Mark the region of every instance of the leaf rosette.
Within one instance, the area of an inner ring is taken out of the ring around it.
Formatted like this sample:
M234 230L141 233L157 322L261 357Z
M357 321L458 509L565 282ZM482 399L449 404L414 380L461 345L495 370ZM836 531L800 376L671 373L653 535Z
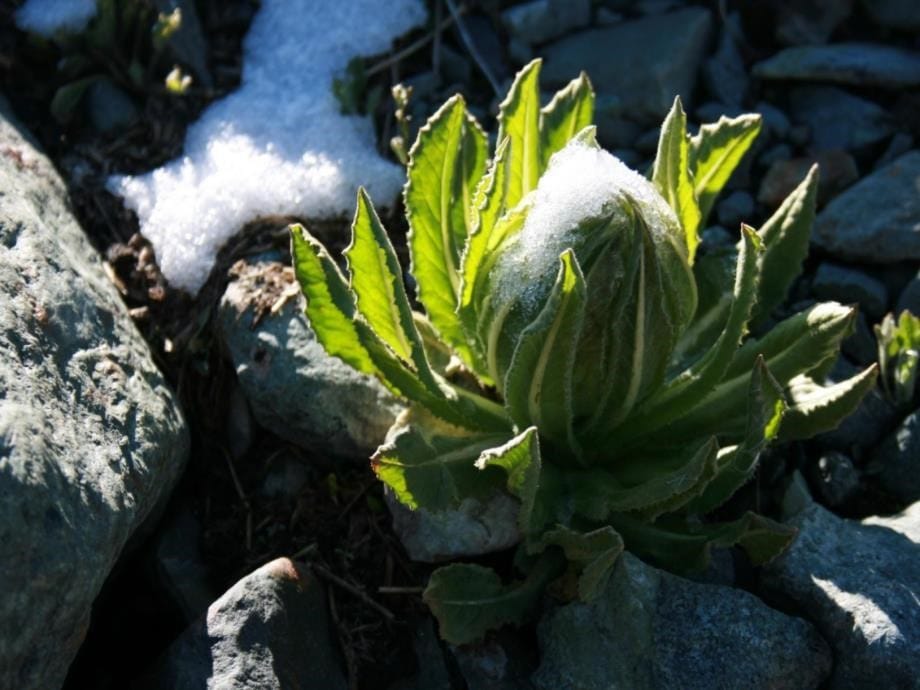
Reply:
M853 309L828 302L763 328L802 267L815 210L817 171L813 170L761 229L742 226L737 246L714 248L700 243L699 233L716 198L760 130L759 115L722 118L690 137L679 98L664 122L650 180L631 170L596 144L592 125L594 95L586 75L579 76L542 108L539 99L539 60L520 71L499 111L498 145L489 155L487 136L457 95L428 119L410 152L405 193L410 261L423 314L412 309L396 254L366 192L360 189L345 272L302 226L292 226L294 264L312 327L326 350L362 372L376 377L409 405L372 458L372 468L396 498L411 508L442 510L504 490L519 500L518 580L507 582L482 565L453 564L433 572L425 597L449 642L464 643L529 614L547 588L587 600L600 590L624 547L661 567L682 573L706 567L711 549L739 545L757 565L780 553L795 535L790 528L753 513L722 507L754 475L762 450L772 441L802 439L837 425L875 383L875 366L833 387L821 384L854 320Z

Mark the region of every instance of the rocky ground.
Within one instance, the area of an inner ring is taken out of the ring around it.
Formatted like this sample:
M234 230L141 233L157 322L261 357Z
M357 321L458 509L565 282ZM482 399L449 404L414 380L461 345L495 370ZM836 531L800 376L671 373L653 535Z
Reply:
M493 688L722 687L916 687L920 661L920 441L918 399L899 407L878 388L837 431L769 451L756 480L736 498L799 527L800 535L786 556L758 571L729 551L693 583L624 556L602 598L590 604L552 605L532 627L502 632L478 647L442 646L419 596L433 561L486 551L497 568L515 535L502 530L508 506L468 504L452 515L406 514L388 503L365 461L399 408L381 388L324 355L305 323L289 263L284 218L248 225L226 249L196 299L169 287L132 215L103 187L109 174L148 171L179 153L185 129L206 104L232 90L239 80L240 41L258 3L205 1L196 4L206 44L183 48L186 61L204 65L211 81L178 98L153 87L93 91L66 122L52 114L52 94L65 80L58 50L11 28L12 3L0 3L0 78L10 106L0 116L0 227L4 256L0 275L0 529L2 597L0 619L19 635L0 634L0 687L194 687L210 676L219 687ZM820 165L819 211L810 258L784 309L828 299L860 304L858 326L832 376L843 377L877 358L872 328L888 311L920 311L920 6L914 0L773 2L485 0L461 5L457 21L446 3L432 2L429 26L403 39L391 55L370 57L338 85L344 108L374 115L384 154L399 129L386 94L397 79L413 86L410 128L417 128L446 97L459 90L487 124L516 69L536 55L544 57L543 84L551 90L585 69L594 81L600 143L641 171L653 158L661 119L678 92L695 124L742 112L761 112L765 130L715 210L707 242L734 241L740 220L758 226L817 161ZM346 222L301 219L335 249L347 241ZM398 207L384 220L398 235L406 229Z

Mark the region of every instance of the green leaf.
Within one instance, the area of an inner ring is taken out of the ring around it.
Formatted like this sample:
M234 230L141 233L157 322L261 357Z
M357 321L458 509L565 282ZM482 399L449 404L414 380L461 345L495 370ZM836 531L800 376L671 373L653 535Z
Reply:
M741 444L721 450L717 458L714 478L710 481L701 495L687 504L686 511L692 514L706 514L724 503L752 477L761 453L768 443L777 436L786 407L781 387L771 375L762 358L758 358L750 378L747 411L747 425Z
M731 363L731 357L738 348L744 334L756 298L759 256L763 251L762 243L752 228L742 224L742 243L738 258L731 305L726 322L721 334L715 343L698 361L667 384L645 404L643 409L624 431L627 437L635 438L663 426L686 413L711 391L722 378Z
M698 201L702 224L706 221L716 198L729 180L732 174L760 132L762 119L759 114L746 114L733 118L722 116L716 123L704 124L690 142L689 170L693 180L694 193Z
M489 377L483 349L476 332L479 300L474 301L474 295L481 294L481 283L497 256L496 252L507 237L520 229L526 216L522 213L515 215L513 223L499 221L506 212L505 202L507 190L509 147L507 138L500 142L487 171L479 183L474 196L474 205L476 212L473 228L467 240L461 260L461 281L459 311L460 318L466 330L467 340L476 344L471 348L472 359L471 367L478 378L487 385L495 385Z
M579 454L573 431L573 398L572 379L576 356L576 345L584 315L586 295L585 280L573 251L569 248L560 257L560 267L555 284L539 316L523 330L517 342L505 380L504 390L506 406L517 426L536 425L544 436L553 440L575 454Z
M531 426L501 446L491 448L482 452L474 465L480 470L489 467L500 467L507 473L507 488L510 493L521 500L521 508L519 514L519 527L526 536L533 533L543 524L534 524L534 508L541 471L541 461L539 443L536 427Z
M510 427L510 421L500 406L474 393L453 386L433 375L425 382L397 356L356 312L354 298L340 271L323 246L306 232L301 225L291 226L295 273L307 302L306 313L319 342L330 355L338 357L358 371L375 376L396 395L423 405L436 415L449 422L473 429L491 431L501 431Z
M671 447L655 452L643 449L631 456L618 458L606 468L595 467L585 470L571 470L564 472L565 495L573 513L591 521L602 522L615 512L641 511L643 515L654 516L677 509L701 491L710 478L718 447L714 439L710 438L689 447Z
M481 256L477 259L472 256L473 248L471 244L470 262L465 269L465 273L469 278L469 291L464 287L464 299L469 295L469 302L461 304L461 313L469 332L480 334L484 329L483 319L490 314L489 307L495 292L487 289L486 280L498 259L505 244L523 229L529 209L529 204L524 203L502 215L490 234L482 239L484 246ZM488 350L488 344L481 341L480 346L485 354ZM490 374L489 379L494 383L501 383L493 379ZM489 371L488 362L485 369Z
M690 574L704 570L709 565L712 548L727 548L737 544L743 548L754 565L761 565L767 563L785 550L794 538L797 530L748 511L736 521L719 523L688 523L675 516L668 516L655 523L648 523L626 514L618 514L611 519L612 526L623 538L628 551L653 564L679 574Z
M508 624L520 624L530 616L540 601L546 586L564 571L565 565L562 551L550 548L536 563L525 580L504 584L493 570L473 564L453 564L437 569L432 575L423 595L423 599L439 622L439 631L443 640L455 645L472 643L484 637L486 633Z
M662 125L657 154L653 167L652 180L676 214L684 230L688 261L692 266L699 241L698 230L702 220L700 209L695 196L693 182L690 175L689 160L689 142L686 129L686 117L680 98L676 97L673 106Z
M459 302L460 280L459 269L460 253L466 241L473 212L471 208L473 191L485 168L485 135L466 111L463 99L459 95L452 98L433 115L421 130L411 151L405 195L406 212L410 228L408 238L412 272L418 284L418 296L435 328L446 342L469 364L473 358L456 310Z
M351 277L351 287L355 297L357 311L380 338L401 360L412 368L426 385L436 391L437 385L432 375L419 332L415 326L412 312L405 289L400 266L394 249L365 190L359 187L357 198L357 207L352 227L352 242L344 251Z
M500 105L498 119L499 124L498 141L508 138L510 149L510 166L508 179L506 203L508 208L514 207L523 197L536 188L541 170L540 143L540 109L539 74L542 60L535 59L518 72L507 96Z
M561 525L546 532L541 539L541 545L549 546L553 545L562 548L566 558L575 568L578 578L577 587L579 600L587 602L593 600L603 592L618 558L623 551L624 545L621 537L612 527L606 526L587 532L580 532Z
M398 500L412 509L442 510L455 507L465 498L472 496L483 497L502 486L502 472L477 467L476 462L482 453L507 441L510 431L503 433L478 433L449 424L415 406L392 427L384 443L371 457L371 466L376 475L391 489Z
M873 365L851 378L831 386L822 386L808 376L799 376L792 379L787 387L786 392L790 404L780 427L780 439L786 441L807 439L819 433L836 428L842 420L855 411L862 399L874 387L878 374L878 365Z
M763 324L774 308L784 301L792 284L801 272L803 263L808 253L810 234L815 217L818 181L818 167L813 166L806 177L793 192L789 194L780 207L758 231L766 249L760 260L760 272L761 278L758 297L752 321L755 327Z
M57 89L50 104L50 111L55 120L60 124L65 125L71 121L83 98L89 86L98 80L105 78L100 75L93 75L69 83Z
M788 381L798 375L818 370L837 357L840 342L851 333L854 326L855 310L836 303L822 303L783 321L761 338L748 340L734 355L730 366L723 379L710 394L700 401L696 408L681 419L675 421L667 430L673 439L695 438L702 434L716 433L722 438L740 437L745 430L748 388L751 373L758 357L762 355L772 375L779 381Z
M379 373L368 352L362 345L353 320L355 313L354 299L341 272L322 244L310 235L301 224L289 225L292 239L292 254L295 274L306 300L306 314L318 341L329 354L339 358L354 369L364 373L374 375Z
M588 76L583 72L578 77L571 81L567 86L556 93L548 105L541 109L539 116L541 172L545 170L552 155L563 148L575 135L593 123L595 96Z
M698 253L692 268L697 289L698 299L697 308L692 321L686 330L682 333L673 353L672 362L673 374L681 371L701 356L708 352L723 330L733 301L733 287L737 274L738 247L731 245L720 245L712 246L704 244Z

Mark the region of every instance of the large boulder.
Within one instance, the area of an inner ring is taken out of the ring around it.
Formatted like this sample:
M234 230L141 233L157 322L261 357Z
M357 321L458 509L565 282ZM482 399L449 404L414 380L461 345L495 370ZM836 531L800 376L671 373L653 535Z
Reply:
M604 690L640 688L817 688L830 671L831 661L828 647L809 622L772 610L750 593L724 586L695 583L653 568L626 552L619 560L605 589L594 602L568 604L551 611L538 626L543 660L533 679L538 690Z
M0 688L53 688L61 685L88 627L91 605L129 538L166 498L187 460L189 439L180 409L96 254L68 208L66 189L47 158L36 150L0 102L0 498Z
M762 578L764 587L775 595L792 602L813 621L833 649L835 662L829 686L835 690L846 690L884 686L888 688L916 688L920 672L920 568L920 506L915 506L896 518L869 518L860 523L839 518L817 504L810 504L792 518L790 523L799 529L798 537L781 557L766 567Z

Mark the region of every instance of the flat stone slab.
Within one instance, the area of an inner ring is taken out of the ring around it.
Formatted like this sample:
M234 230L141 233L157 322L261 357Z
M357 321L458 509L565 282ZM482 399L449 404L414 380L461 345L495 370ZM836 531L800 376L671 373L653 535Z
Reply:
M64 185L46 157L35 149L0 101L0 594L0 688L59 688L88 628L91 606L128 539L167 498L187 459L189 439L179 407L96 254L69 209Z
M604 593L591 603L572 603L551 611L538 626L543 661L532 679L539 690L600 690L644 688L676 688L708 690L712 688L815 688L829 675L831 661L827 646L810 623L775 611L748 592L724 586L697 583L657 570L625 552L617 564Z
M219 316L223 339L254 417L264 427L295 444L317 453L366 461L381 442L402 406L374 379L358 373L338 359L327 354L316 338L303 312L303 300L290 268L268 256L239 262L233 268L234 278L229 284L221 301Z
M920 54L887 45L863 43L835 43L826 45L808 45L788 48L754 66L752 74L763 79L828 82L861 86L873 86L887 88L906 88L920 85Z
M841 259L874 263L886 263L920 259L920 154L920 150L913 150L903 155L887 166L862 179L835 198L818 214L812 236L814 245Z
M834 651L834 667L829 687L836 690L878 687L895 688L915 688L920 675L920 506L915 506L896 518L868 518L861 523L839 518L817 504L811 504L789 521L799 529L799 535L785 554L765 568L761 582L767 590L792 601L812 620Z
M689 106L700 64L706 49L712 26L711 15L706 9L688 8L682 10L573 34L545 47L542 77L548 86L562 86L585 69L599 94L620 99L622 115L639 122L658 125L671 106L676 95L680 95Z

